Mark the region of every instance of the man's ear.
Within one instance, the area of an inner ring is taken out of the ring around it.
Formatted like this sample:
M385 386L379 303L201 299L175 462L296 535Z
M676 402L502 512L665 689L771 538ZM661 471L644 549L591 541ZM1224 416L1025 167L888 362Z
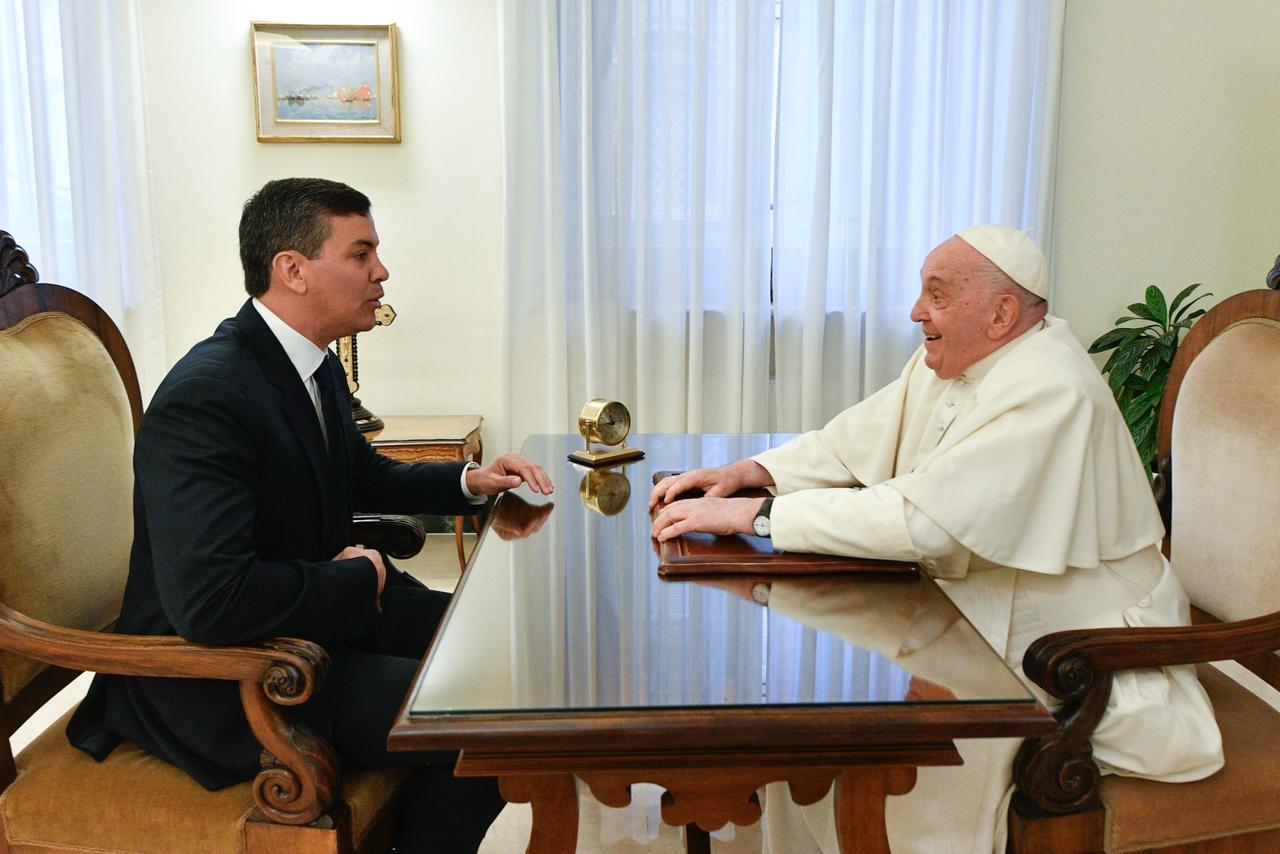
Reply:
M276 254L272 260L271 271L271 278L272 282L278 282L291 292L300 295L306 294L307 284L304 267L306 259L301 253L294 250L285 250Z
M988 335L991 340L998 340L1007 336L1011 331L1017 327L1021 313L1021 306L1017 298L1011 294L1001 294L996 297L993 306L991 320L988 330Z

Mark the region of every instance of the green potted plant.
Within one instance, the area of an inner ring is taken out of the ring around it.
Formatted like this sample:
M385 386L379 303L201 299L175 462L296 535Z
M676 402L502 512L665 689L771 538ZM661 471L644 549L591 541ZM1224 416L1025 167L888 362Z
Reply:
M1147 287L1144 302L1131 304L1128 308L1132 314L1116 319L1115 328L1096 339L1088 348L1091 354L1114 350L1102 368L1144 463L1150 464L1157 451L1157 426L1165 382L1182 335L1206 311L1202 309L1190 310L1195 303L1213 294L1205 292L1187 301L1200 282L1185 287L1169 304L1160 288L1153 285Z

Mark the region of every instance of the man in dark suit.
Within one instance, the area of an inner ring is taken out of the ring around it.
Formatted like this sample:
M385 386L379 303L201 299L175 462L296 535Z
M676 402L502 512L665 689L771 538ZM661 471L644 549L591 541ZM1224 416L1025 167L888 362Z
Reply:
M492 779L452 778L452 753L390 754L385 746L389 729L449 598L408 582L375 551L351 542L352 510L457 515L485 497L524 483L546 495L553 487L542 468L512 453L483 468L461 463L403 464L378 455L354 427L343 371L328 345L339 337L371 329L388 272L377 256L378 241L367 196L343 184L317 179L287 179L269 182L245 204L240 225L240 249L249 301L176 364L157 391L142 421L135 449L135 537L118 631L131 634L174 635L210 644L247 644L282 635L320 642L331 655L330 675L297 715L333 744L347 767L424 766L405 805L396 845L402 851L474 852L503 803ZM100 760L125 739L181 767L211 790L254 777L261 749L250 733L235 683L202 680L98 676L67 731L72 742Z

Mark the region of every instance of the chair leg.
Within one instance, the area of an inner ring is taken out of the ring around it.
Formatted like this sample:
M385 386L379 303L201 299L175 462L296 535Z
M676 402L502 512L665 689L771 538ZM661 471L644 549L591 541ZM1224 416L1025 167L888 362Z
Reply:
M250 854L271 854L288 851L292 854L352 854L350 814L344 803L335 806L332 822L325 817L311 825L295 826L273 823L256 811L245 822L246 851Z
M1018 793L1013 797L1008 816L1008 841L1007 850L1009 854L1098 854L1104 851L1105 813L1103 808L1099 807L1083 812L1060 815L1053 815L1041 811L1027 801Z

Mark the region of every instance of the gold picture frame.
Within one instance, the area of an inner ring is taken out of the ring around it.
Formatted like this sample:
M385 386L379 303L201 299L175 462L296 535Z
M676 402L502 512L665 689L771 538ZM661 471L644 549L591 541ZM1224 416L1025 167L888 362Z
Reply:
M257 139L261 142L400 142L396 24L368 25L294 24L251 22L251 44L254 78Z

